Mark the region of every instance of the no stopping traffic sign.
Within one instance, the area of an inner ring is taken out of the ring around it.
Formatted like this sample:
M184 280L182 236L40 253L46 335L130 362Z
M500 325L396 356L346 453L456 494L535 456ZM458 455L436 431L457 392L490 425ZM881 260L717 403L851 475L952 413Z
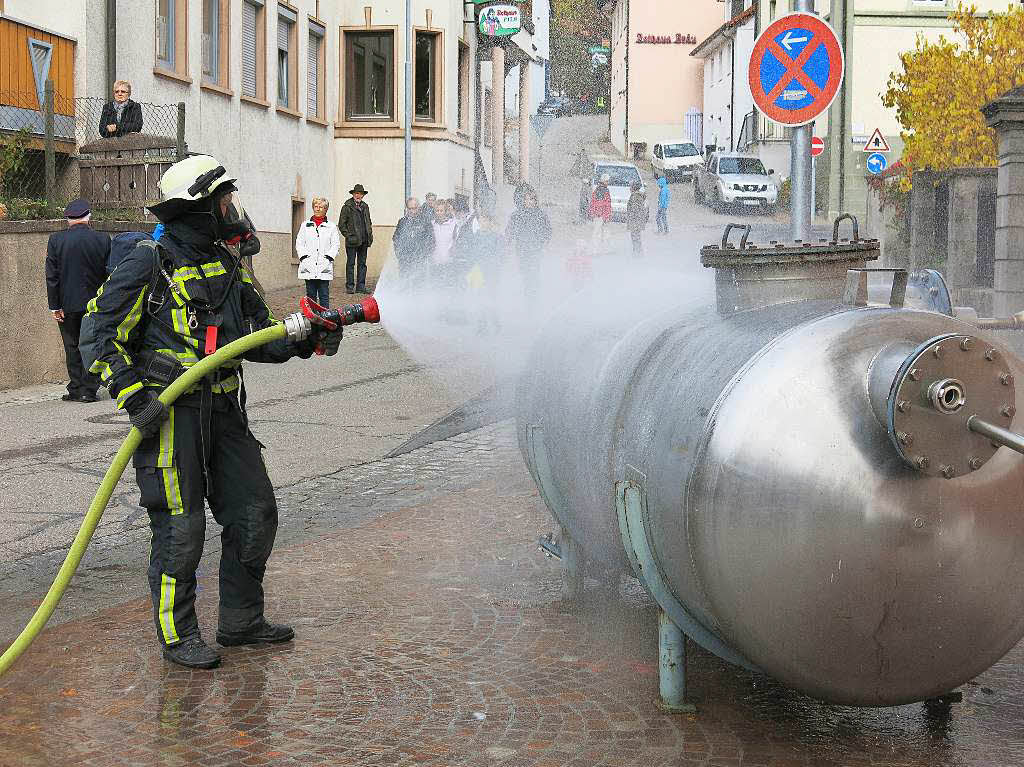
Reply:
M754 103L769 118L788 127L807 124L829 107L837 94L844 75L844 56L835 32L826 22L811 14L798 12L782 16L766 28L755 42L749 65L748 76Z

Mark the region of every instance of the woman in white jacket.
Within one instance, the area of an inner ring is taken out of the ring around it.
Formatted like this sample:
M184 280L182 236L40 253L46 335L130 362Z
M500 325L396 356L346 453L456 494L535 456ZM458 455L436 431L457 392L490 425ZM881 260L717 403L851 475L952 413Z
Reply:
M340 238L337 226L327 219L328 201L321 197L314 197L312 202L313 214L310 220L303 223L297 236L295 247L299 258L298 277L305 280L307 296L324 307L329 307L329 297L330 283L333 278L333 265L340 248Z

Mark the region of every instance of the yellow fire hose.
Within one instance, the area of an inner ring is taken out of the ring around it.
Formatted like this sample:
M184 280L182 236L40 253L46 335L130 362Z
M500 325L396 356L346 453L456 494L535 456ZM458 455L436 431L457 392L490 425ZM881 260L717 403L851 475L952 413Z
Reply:
M4 674L37 637L51 616L64 593L80 562L112 494L128 463L141 441L141 433L133 427L117 452L90 506L79 531L61 568L42 602L29 622L12 644L0 657L0 677ZM158 398L168 407L182 394L204 377L228 361L240 356L249 350L286 337L287 331L284 323L278 323L228 344L194 365L168 386Z

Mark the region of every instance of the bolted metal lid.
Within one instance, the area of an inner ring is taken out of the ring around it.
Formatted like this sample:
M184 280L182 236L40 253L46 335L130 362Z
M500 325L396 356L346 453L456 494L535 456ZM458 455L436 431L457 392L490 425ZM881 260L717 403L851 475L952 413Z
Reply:
M842 300L848 269L863 267L880 256L880 242L875 239L860 239L857 219L848 213L835 219L832 240L820 239L816 242L802 242L786 243L771 241L765 246L747 242L752 228L747 224L729 224L726 228L720 245L705 245L700 252L702 266L716 269L716 286L718 310L724 314L795 300ZM843 220L852 221L852 239L839 239L839 227ZM733 230L744 231L740 241L735 245L728 240Z

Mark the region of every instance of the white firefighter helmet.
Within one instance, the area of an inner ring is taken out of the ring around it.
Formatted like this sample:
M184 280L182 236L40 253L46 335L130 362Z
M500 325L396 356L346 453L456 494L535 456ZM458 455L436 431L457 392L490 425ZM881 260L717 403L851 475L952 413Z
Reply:
M228 177L225 168L213 157L206 155L194 155L175 163L164 172L158 183L161 199L159 203L150 206L150 210L162 221L170 220L193 206L194 203L212 196L220 189L233 192L236 179Z

